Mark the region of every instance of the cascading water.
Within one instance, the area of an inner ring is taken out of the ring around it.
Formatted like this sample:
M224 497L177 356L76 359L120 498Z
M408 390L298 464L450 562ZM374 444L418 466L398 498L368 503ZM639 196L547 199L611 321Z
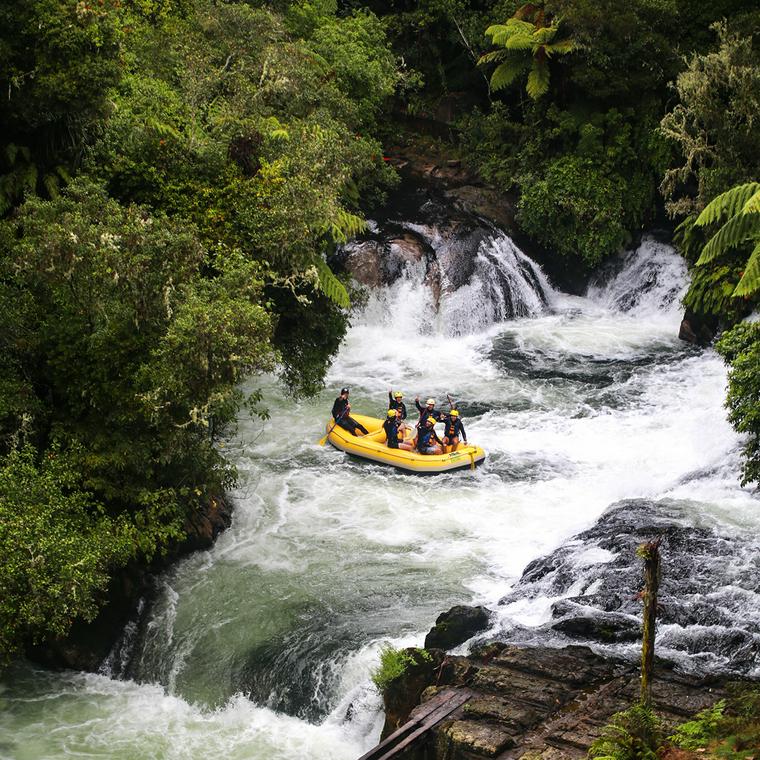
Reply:
M241 471L234 524L210 551L191 556L162 578L156 601L124 658L123 679L77 673L48 673L20 664L5 678L0 696L0 757L229 758L355 758L376 741L381 723L380 700L368 681L382 644L419 645L438 614L456 603L485 603L497 611L496 630L506 637L564 641L570 629L557 626L582 610L625 619L632 609L610 603L627 546L652 520L699 544L701 574L691 586L665 553L664 572L680 605L660 632L660 644L686 667L722 667L735 659L747 673L753 666L738 651L753 652L760 614L754 537L760 527L758 501L737 483L739 442L724 417L725 369L717 357L678 342L678 292L686 284L682 263L669 249L648 239L584 299L552 291L507 239L485 228L472 240L469 275L449 292L443 275L437 295L427 259L408 260L391 284L376 289L364 313L355 320L320 399L295 403L281 398L274 380L263 388L273 416L267 423L245 421L227 444ZM442 399L447 391L459 399L469 438L486 448L490 458L480 470L420 479L347 458L340 452L316 446L337 387L349 383L355 411L378 414L385 408L389 387ZM525 298L528 317L501 323L500 278L519 274L536 298ZM730 625L742 630L742 643L726 646ZM625 632L611 648L626 652ZM729 562L725 546L738 547Z

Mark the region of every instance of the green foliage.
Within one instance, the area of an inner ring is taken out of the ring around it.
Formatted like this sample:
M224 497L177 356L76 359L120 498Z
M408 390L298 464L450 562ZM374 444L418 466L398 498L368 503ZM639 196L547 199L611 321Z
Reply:
M709 203L698 217L694 223L697 227L704 227L719 222L723 222L718 230L705 245L697 262L697 266L705 265L733 250L745 246L752 249L733 295L746 297L760 289L760 184L752 182L732 189L718 196Z
M662 736L662 728L659 719L651 708L640 704L612 716L609 723L604 728L599 738L594 741L589 751L589 758L597 760L656 760Z
M698 753L706 753L704 757L715 758L733 758L737 760L749 760L756 755L757 749L760 744L760 689L756 684L745 682L729 684L727 698L719 701L714 706L699 713L691 720L681 725L668 739L670 743L681 749Z
M692 269L689 288L683 300L684 306L697 314L714 316L723 324L732 325L744 318L749 311L748 304L743 300L734 297L735 289L742 275L744 265L741 259L735 258L731 260L725 260Z
M42 449L50 439L58 440L80 472L83 486L115 512L145 512L147 533L160 541L144 541L143 552L149 556L174 536L173 529L162 535L154 531L156 525L173 525L194 499L229 485L234 474L214 446L214 435L233 420L243 399L237 384L252 371L271 369L275 356L270 342L273 322L261 302L263 280L259 267L233 251L216 257L214 276L200 274L205 252L191 229L136 206L124 207L106 197L102 189L79 179L56 201L29 200L6 230L0 263L0 303L13 320L0 339L6 388L14 392L4 405L1 431L8 441L23 424Z
M110 569L123 564L132 556L134 527L126 519L109 517L93 496L81 487L76 466L57 448L51 448L39 458L29 445L16 448L0 464L0 551L3 557L0 572L0 662L16 652L28 640L38 640L47 635L65 636L75 618L93 619L108 582Z
M384 645L380 651L380 663L378 667L372 674L372 680L376 687L383 693L392 682L401 677L410 666L432 661L431 655L424 649L415 648L411 649L396 649L390 645Z
M576 48L575 42L569 38L556 39L559 29L559 19L548 18L542 7L531 4L523 6L504 24L498 24L488 27L485 33L499 49L480 57L479 64L499 62L491 77L491 90L496 91L509 85L519 77L524 71L528 71L526 90L529 96L535 100L548 93L550 76L549 61L552 57L570 53Z
M720 700L715 705L700 712L691 720L679 725L674 733L667 740L679 748L686 750L695 750L706 747L710 740L717 736L726 705L725 700Z
M621 178L607 177L591 159L566 156L549 163L541 180L525 185L519 203L519 221L528 234L563 255L580 255L589 266L597 265L605 255L622 248L629 238L622 220L627 189Z
M716 344L716 349L723 357L729 366L728 379L728 394L726 404L729 411L729 420L737 431L747 435L743 450L744 460L741 483L760 482L760 323L744 324L737 325L725 333Z
M732 187L760 176L760 134L755 126L760 100L760 61L749 36L734 33L724 22L711 27L717 32L719 45L717 51L694 55L689 62L687 69L678 75L676 86L679 102L661 121L661 130L677 147L682 157L680 165L667 171L661 186L669 214L673 217L698 212L711 199Z

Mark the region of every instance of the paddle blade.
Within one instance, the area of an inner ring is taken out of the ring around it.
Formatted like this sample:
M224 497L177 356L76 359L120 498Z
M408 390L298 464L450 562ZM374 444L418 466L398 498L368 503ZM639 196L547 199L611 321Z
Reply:
M326 434L324 437L317 442L319 446L324 446L327 441L327 439L329 434Z

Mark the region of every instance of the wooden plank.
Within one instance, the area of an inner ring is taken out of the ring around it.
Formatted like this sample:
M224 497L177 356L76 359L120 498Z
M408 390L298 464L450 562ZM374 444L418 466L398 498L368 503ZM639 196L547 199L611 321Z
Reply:
M472 693L467 690L446 690L424 704L430 708L409 721L364 755L358 760L390 760L406 749L434 726L461 706L472 697Z

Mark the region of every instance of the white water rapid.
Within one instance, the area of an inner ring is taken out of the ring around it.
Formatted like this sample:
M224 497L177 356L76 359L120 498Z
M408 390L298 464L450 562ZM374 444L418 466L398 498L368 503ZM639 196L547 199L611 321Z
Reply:
M419 646L439 613L458 603L481 603L496 609L495 630L539 631L549 620L555 598L599 590L587 568L613 560L612 552L579 540L568 555L580 586L563 592L539 584L498 604L517 584L525 566L592 526L612 503L635 498L676 512L678 521L755 548L760 521L759 500L738 485L740 442L724 418L725 368L712 350L699 351L678 341L679 299L687 280L683 263L668 247L647 239L621 262L612 279L591 288L587 297L570 297L544 286L547 305L535 294L524 318L499 323L500 298L491 291L498 271L516 277L520 256L507 238L497 236L477 253L481 260L472 283L442 298L437 324L421 313L426 287L410 276L374 293L364 314L355 319L319 399L296 403L284 398L273 380L263 388L272 416L267 423L244 421L227 445L241 470L234 523L209 552L194 554L162 578L157 600L131 651L122 676L46 672L22 663L4 675L0 693L0 758L39 760L64 758L280 760L354 760L376 742L382 721L380 700L369 680L382 643ZM338 387L349 384L354 411L378 415L385 410L388 388L403 390L410 407L416 394L444 399L447 392L459 400L469 439L485 447L489 458L479 470L422 479L347 458L342 452L316 446ZM760 631L756 553L731 553L736 571L724 589L736 601L709 630L734 625ZM679 646L677 624L663 627L659 638L685 665L731 665L721 653Z

